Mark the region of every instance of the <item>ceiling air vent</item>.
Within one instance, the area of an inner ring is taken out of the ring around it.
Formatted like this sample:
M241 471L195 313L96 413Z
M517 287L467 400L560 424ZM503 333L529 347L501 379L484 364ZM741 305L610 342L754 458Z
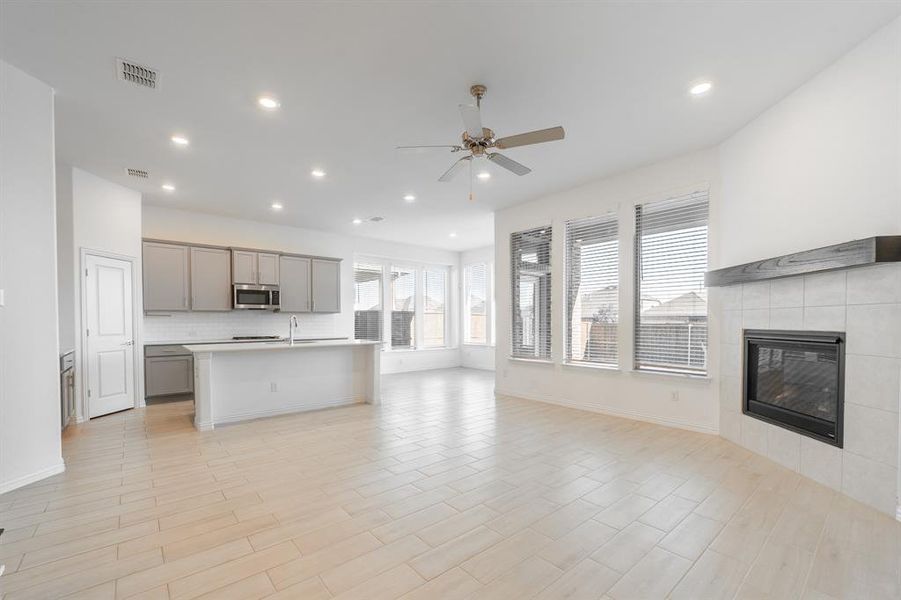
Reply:
M141 169L127 168L126 170L129 176L145 179L149 179L149 172Z
M154 69L124 59L116 58L117 71L117 75L120 80L130 82L145 87L156 89L158 84L159 76L158 72Z

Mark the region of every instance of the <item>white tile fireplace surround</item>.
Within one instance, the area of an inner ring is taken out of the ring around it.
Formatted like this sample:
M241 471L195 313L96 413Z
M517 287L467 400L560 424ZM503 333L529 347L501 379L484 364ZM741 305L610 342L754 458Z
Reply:
M720 432L723 437L884 512L901 517L899 505L899 400L901 396L901 264L896 263L841 270L710 289L721 320L720 359L721 370L720 409ZM742 338L744 329L759 329L846 332L844 415L844 448L839 448L742 414Z

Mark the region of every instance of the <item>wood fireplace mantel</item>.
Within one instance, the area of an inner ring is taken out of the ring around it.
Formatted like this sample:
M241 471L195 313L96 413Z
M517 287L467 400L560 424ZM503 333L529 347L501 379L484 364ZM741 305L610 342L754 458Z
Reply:
M709 287L717 287L841 269L871 265L880 263L901 262L901 236L876 236L863 239L795 253L730 267L709 271L705 274L705 284Z

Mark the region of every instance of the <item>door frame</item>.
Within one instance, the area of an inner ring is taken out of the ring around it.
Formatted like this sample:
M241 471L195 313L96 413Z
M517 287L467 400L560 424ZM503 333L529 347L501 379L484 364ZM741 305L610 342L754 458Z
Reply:
M143 333L139 316L142 303L138 300L143 289L139 282L141 275L140 264L136 257L110 252L81 247L77 278L79 287L80 307L80 318L78 335L79 341L76 354L76 377L79 381L78 389L80 397L76 407L76 422L80 423L90 420L89 402L87 395L87 373L84 367L87 354L87 339L85 334L87 317L86 295L87 291L84 282L87 258L89 256L122 260L131 264L132 278L132 324L135 341L133 357L134 387L134 408L144 407L143 386Z

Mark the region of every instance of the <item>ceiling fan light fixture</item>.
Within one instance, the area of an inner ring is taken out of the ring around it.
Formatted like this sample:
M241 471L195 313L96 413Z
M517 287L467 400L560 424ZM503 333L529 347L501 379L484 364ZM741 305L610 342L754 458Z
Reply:
M477 174L477 178L481 180L487 180L491 178L491 173L487 171L482 171Z
M416 201L416 196L412 194L407 194L403 196L403 200L404 200L408 203L412 203Z
M362 224L363 220L360 218L355 218L352 220L352 224L357 225L358 225Z

